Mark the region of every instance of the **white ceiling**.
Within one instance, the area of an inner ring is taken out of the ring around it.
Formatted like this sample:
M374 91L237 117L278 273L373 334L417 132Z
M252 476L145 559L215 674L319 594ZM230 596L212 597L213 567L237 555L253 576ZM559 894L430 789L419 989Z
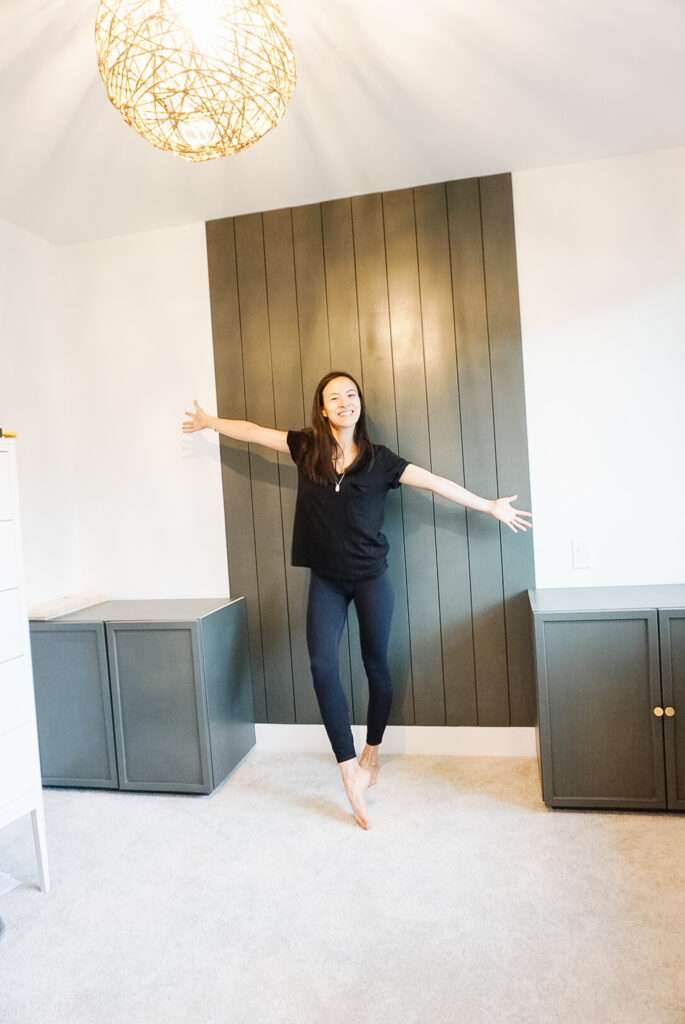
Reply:
M298 85L283 122L256 145L238 155L195 165L153 148L128 127L108 101L94 58L93 29L97 0L0 0L0 216L50 241L62 244L201 221L208 219L438 181L685 145L685 3L681 0L379 0L281 0L298 65Z

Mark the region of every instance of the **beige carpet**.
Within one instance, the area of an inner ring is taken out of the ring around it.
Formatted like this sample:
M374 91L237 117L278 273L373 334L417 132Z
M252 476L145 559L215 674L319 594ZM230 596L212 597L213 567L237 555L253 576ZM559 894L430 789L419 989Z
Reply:
M357 1022L449 1024L683 1024L685 1020L685 820L678 814L546 810L541 801L536 761L530 759L386 756L378 785L368 796L373 829L365 833L352 822L336 767L328 756L251 753L217 794L208 798L51 790L45 796L52 889L46 896L27 884L0 897L6 931L0 943L0 1021L5 1024L353 1024ZM0 831L0 871L34 882L36 876L29 819Z

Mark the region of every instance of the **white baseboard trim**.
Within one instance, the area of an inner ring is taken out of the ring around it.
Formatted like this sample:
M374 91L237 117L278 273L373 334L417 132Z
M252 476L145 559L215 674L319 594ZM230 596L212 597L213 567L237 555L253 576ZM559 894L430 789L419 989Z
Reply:
M469 756L503 756L536 757L535 729L531 727L449 727L387 726L381 751L393 754L431 754ZM267 752L332 752L323 725L286 725L257 723L256 728L256 750ZM365 738L365 726L353 726L352 730L358 754L363 749Z

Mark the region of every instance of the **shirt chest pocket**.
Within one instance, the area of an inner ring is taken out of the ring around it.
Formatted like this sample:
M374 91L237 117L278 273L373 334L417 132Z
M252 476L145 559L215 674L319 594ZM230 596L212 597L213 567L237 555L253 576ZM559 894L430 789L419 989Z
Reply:
M362 483L355 480L350 480L348 489L347 502L347 521L350 526L368 536L373 537L380 531L383 523L383 510L385 495L385 489L372 485Z

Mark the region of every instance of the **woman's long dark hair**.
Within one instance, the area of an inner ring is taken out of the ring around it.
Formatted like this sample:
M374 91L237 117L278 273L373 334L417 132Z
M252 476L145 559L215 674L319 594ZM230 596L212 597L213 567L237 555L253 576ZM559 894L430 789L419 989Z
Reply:
M373 462L374 450L367 431L365 404L361 388L353 376L345 371L332 371L324 376L315 388L312 410L312 426L306 430L310 441L302 458L301 469L305 476L320 484L336 481L338 477L335 471L335 458L340 452L340 447L331 431L328 419L323 414L323 392L327 384L335 378L342 377L349 379L356 387L360 400L360 415L354 429L354 440L358 449L355 465Z

